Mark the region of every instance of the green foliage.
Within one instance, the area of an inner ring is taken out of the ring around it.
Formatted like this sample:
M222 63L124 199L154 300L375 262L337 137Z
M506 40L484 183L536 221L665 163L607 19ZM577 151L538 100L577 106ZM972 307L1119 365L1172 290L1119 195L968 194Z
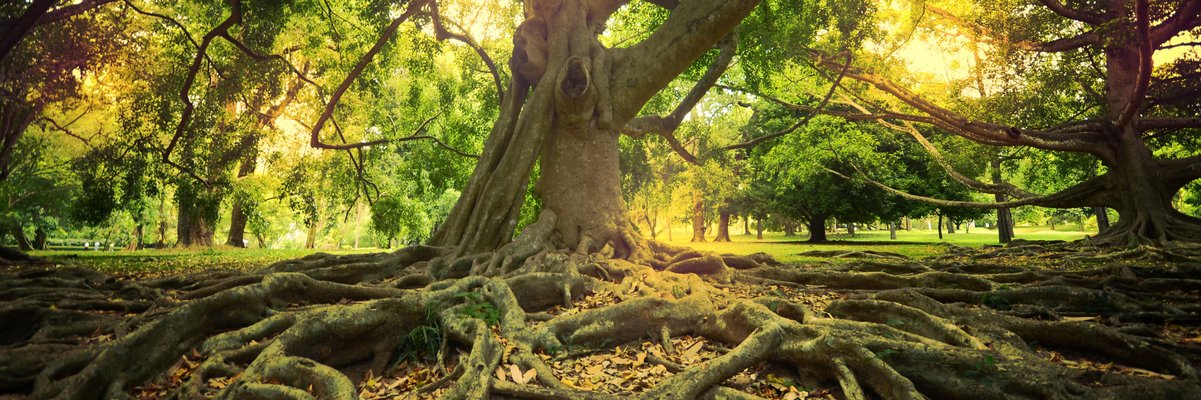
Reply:
M485 299L482 294L475 292L456 292L453 296L463 302L455 308L455 312L464 317L480 319L490 326L498 326L501 316L501 310L493 304Z
M388 240L399 238L403 240L410 239L422 239L429 233L431 223L426 211L421 204L406 197L397 195L385 195L376 200L371 209L371 223L374 230Z

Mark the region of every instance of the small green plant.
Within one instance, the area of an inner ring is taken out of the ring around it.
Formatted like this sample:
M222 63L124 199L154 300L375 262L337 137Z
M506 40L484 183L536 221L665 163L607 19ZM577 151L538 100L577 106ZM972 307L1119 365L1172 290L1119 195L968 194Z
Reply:
M454 297L463 300L463 304L457 308L457 313L461 316L480 319L490 326L495 326L499 324L501 315L500 309L490 302L483 298L482 294L475 292L459 292L454 294Z
M672 292L673 296L677 299L685 297L687 293L686 289L683 287L677 285L672 287Z
M882 360L886 360L893 355L900 353L894 349L885 349L885 350L875 353L876 357Z
M435 359L442 346L443 337L441 325L433 308L427 307L424 320L421 324L410 331L405 337L398 348L397 362L408 360L416 362L426 361Z
M996 361L994 356L990 355L985 355L980 362L973 365L969 370L965 371L964 375L977 380L982 384L991 388L995 382Z

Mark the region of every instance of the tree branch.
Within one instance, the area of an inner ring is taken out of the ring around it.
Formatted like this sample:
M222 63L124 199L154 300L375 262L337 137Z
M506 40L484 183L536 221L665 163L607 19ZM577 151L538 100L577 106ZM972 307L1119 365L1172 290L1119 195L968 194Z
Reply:
M1039 0L1040 3L1057 14L1063 17L1074 20L1087 23L1093 25L1099 25L1104 23L1105 19L1103 15L1095 13L1070 8L1057 0Z
M770 140L789 134L805 124L822 111L840 86L843 79L845 78L853 59L849 52L845 54L846 61L842 66L837 77L824 97L817 107L813 109L810 113L788 128L783 130L744 142L724 147L718 150L723 151L741 149L748 149Z
M1187 0L1172 16L1150 30L1151 43L1155 46L1161 45L1167 42L1180 33L1201 25L1201 0Z
M1109 207L1111 202L1106 197L1106 180L1104 176L1096 177L1051 195L1027 198L1004 202L984 203L980 202L947 200L912 194L886 185L869 177L856 166L852 164L856 172L856 177L891 194L910 200L938 206L980 209L998 209L1032 205L1056 208L1085 207L1102 206ZM827 172L844 179L852 180L854 179L827 167L823 167Z
M919 144L952 179L968 187L981 192L1006 195L1018 199L1036 197L1036 195L1006 183L988 184L964 175L954 168L938 149L909 122L905 121L903 127L883 120L877 120L878 123L893 130L904 133L916 140ZM851 101L851 104L865 114L871 114L868 110Z
M1089 130L1083 131L1054 128L1044 131L1030 130L973 120L937 105L917 94L880 75L868 73L852 68L846 73L847 77L869 84L910 106L930 116L936 125L962 137L985 144L1013 146L1025 145L1042 149L1091 153L1100 155L1105 150L1096 144L1101 138L1099 133ZM830 69L841 67L814 51L810 53L817 61L817 65Z
M633 118L647 101L683 71L716 42L733 30L757 4L760 0L692 0L679 4L671 13L667 20L646 39L626 49L613 49L612 92L614 121L627 121Z
M34 0L22 15L11 25L7 29L3 31L3 36L0 36L0 60L3 60L9 53L28 33L36 24L39 19L54 5L55 0Z
M1101 43L1103 37L1095 30L1086 32L1070 37L1043 42L1025 41L1013 42L1003 39L1001 35L983 26L965 20L941 8L925 3L925 9L941 17L945 20L967 31L966 33L978 40L982 39L996 43L1010 45L1020 49L1038 52L1063 52Z
M1137 81L1135 89L1125 108L1116 123L1117 128L1123 127L1134 119L1146 98L1153 70L1153 57L1154 48L1150 34L1149 0L1136 0L1135 12L1136 16L1137 32L1139 36L1139 67Z
M689 163L700 165L698 159L685 148L674 134L685 118L714 86L726 70L732 61L736 52L737 36L736 32L732 32L717 43L719 54L703 75L694 85L690 91L671 113L666 116L643 116L630 121L622 130L623 133L632 137L640 138L650 133L662 136L679 156Z
M431 5L436 38L439 40L445 40L450 39L458 41L472 48L486 65L493 79L499 99L503 100L505 94L503 82L499 69L493 59L487 54L486 50L473 39L465 33L452 32L446 29L443 23L443 18L439 11L438 3L435 0ZM453 21L447 20L450 24L465 32L467 31Z
M196 106L190 99L190 92L203 61L207 56L207 49L214 39L226 32L233 26L241 23L241 0L233 0L231 5L232 9L230 15L216 27L203 36L197 47L197 53L191 64L179 93L179 98L185 105L173 136L168 145L164 150L162 156L163 162L185 173L199 181L207 187L211 184L188 168L176 163L171 160L171 154L186 130Z
M310 145L315 148L328 149L339 149L344 147L327 145L321 142L319 134L326 122L330 120L337 105L341 98L375 56L381 51L383 47L396 33L400 25L417 13L430 0L413 0L409 4L404 13L393 20L390 24L381 34L374 45L359 61L343 81L335 90L321 115L315 123L311 132ZM386 143L387 140L364 144L356 144L357 148L369 145Z
M65 6L56 9L52 11L47 12L38 19L35 26L39 26L54 23L65 20L112 2L116 0L84 0L78 3Z

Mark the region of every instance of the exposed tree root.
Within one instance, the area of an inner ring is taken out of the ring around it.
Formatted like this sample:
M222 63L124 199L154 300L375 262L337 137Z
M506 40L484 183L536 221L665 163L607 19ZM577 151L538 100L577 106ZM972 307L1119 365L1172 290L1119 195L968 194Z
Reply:
M176 398L353 399L359 396L364 373L387 374L399 359L423 350L431 358L455 360L440 379L413 391L445 398L612 399L762 398L765 394L734 383L735 376L765 365L788 366L792 380L807 387L828 387L849 399L998 398L1196 398L1201 396L1197 348L1163 333L1168 326L1199 325L1197 265L1143 266L1122 255L1097 257L1128 262L1064 271L976 263L973 251L931 261L855 261L836 268L815 269L783 266L763 256L720 256L644 242L624 260L552 249L547 233L535 226L499 252L458 258L449 249L414 247L390 254L340 257L321 255L275 265L257 274L211 274L138 283L119 280L77 268L4 270L0 286L0 312L7 324L0 333L0 392L29 393L31 398L101 399L131 397L135 386L164 381L162 394ZM671 345L673 337L700 337L721 348L710 360L684 365L651 354L647 361L667 368L666 377L650 387L632 392L597 392L574 386L550 363L645 340L672 356L686 351ZM1072 368L1044 355L1050 351L1078 354L1110 367L1103 369ZM822 309L810 309L800 301L806 294L833 290L851 294ZM777 285L759 297L739 295L741 282ZM585 294L612 293L614 303L579 308ZM495 375L497 367L533 372L528 383Z

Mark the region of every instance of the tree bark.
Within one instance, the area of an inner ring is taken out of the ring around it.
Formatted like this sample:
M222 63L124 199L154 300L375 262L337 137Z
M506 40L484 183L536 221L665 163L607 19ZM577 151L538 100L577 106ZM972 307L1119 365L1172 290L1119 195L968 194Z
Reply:
M126 250L133 251L143 249L144 225L139 222L134 229L130 243L126 246Z
M720 212L719 215L719 221L717 229L717 237L713 240L716 242L730 242L729 227L730 213L726 212Z
M749 222L751 218L749 214L744 216L743 215L742 219L744 231L743 235L745 236L749 236L750 234Z
M213 244L213 238L214 234L213 223L205 216L205 212L194 207L186 207L181 205L178 211L177 228L177 246L186 247L200 246L205 247L211 247Z
M314 221L311 225L307 226L306 233L305 249L314 249L316 246L316 241L320 223ZM391 243L391 239L389 239L389 244Z
M48 236L46 232L40 226L35 228L35 237L33 243L33 248L37 250L48 250L47 242Z
M889 224L888 225L890 236L890 240L896 240L897 238L897 234L896 223L891 221L887 223Z
M757 237L758 241L763 239L763 231L764 231L762 218L756 218L756 223Z
M856 228L855 223L848 223L848 233L851 237L855 237L856 232Z
M948 217L946 220L946 231L948 234L952 234L956 233L955 223L953 218Z
M246 247L245 234L248 218L245 211L250 204L245 204L245 196L237 196L235 198L230 217L230 228L226 245L244 248ZM247 155L242 161L237 174L237 178L243 178L252 174L256 168L257 154L257 150L251 150L251 154Z
M704 219L704 201L700 193L694 191L692 194L693 203L692 222L692 233L693 231L691 242L704 242L706 225Z
M941 240L944 238L943 235L943 218L942 214L938 214L938 220L937 224L938 234L939 239Z
M796 228L794 223L790 220L785 220L783 223L783 231L785 237L791 237L796 236Z
M33 246L25 234L24 230L19 226L11 228L10 232L14 238L18 246L18 249L25 252L33 250Z
M1103 232L1110 228L1110 223L1108 215L1107 207L1094 207L1093 209L1098 227L1098 232Z
M808 242L813 243L826 242L827 240L825 224L828 217L824 215L820 215L808 218L808 224L810 236Z
M911 221L910 217L906 216L904 218L904 229L907 231L911 231Z

